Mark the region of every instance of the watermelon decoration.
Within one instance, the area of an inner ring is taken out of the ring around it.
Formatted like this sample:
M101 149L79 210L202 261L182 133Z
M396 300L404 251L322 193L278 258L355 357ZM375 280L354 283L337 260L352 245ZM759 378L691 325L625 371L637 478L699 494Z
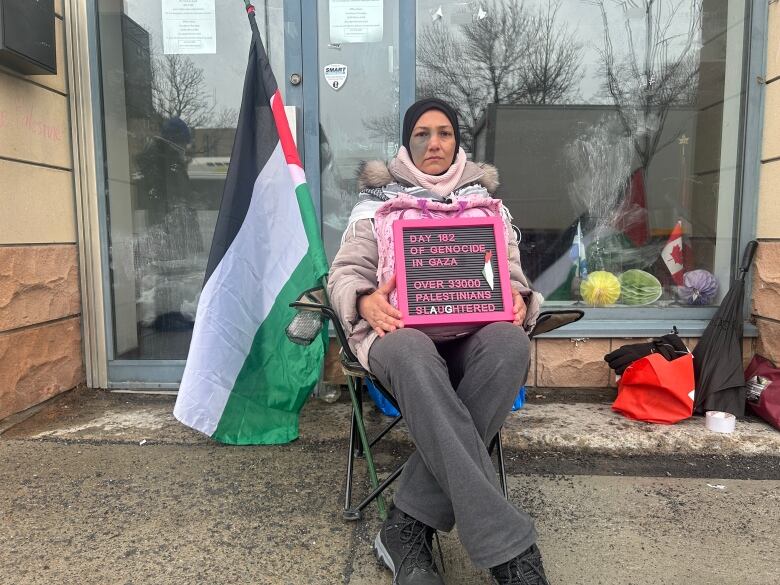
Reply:
M622 303L628 305L646 305L655 302L661 297L663 290L662 286L658 279L648 272L637 269L631 269L621 274L620 279Z

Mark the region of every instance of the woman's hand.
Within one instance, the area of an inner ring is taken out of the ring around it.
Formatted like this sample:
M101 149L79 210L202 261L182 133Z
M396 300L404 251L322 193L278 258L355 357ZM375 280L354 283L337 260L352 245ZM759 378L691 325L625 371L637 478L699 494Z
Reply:
M513 324L522 328L526 317L527 307L524 299L518 291L512 289L514 319Z
M381 338L387 333L403 327L403 323L400 319L402 315L400 311L393 307L388 301L388 296L395 288L396 282L393 276L389 281L380 287L371 294L360 297L358 301L358 312L363 319L365 319Z

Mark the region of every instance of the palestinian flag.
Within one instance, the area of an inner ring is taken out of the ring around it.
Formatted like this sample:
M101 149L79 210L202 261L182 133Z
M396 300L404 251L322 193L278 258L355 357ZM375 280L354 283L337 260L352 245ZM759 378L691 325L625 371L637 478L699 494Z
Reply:
M328 269L310 194L286 117L282 100L254 20L253 7L248 8L253 35L238 125L189 352L174 411L177 420L221 442L233 444L274 444L290 442L298 437L298 414L319 378L327 342L327 328L308 346L295 345L286 338L285 329L296 313L288 305L304 291L320 284Z

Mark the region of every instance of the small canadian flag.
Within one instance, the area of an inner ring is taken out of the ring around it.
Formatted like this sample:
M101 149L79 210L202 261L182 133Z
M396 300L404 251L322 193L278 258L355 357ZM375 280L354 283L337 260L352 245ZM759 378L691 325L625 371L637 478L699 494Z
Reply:
M683 285L683 279L684 261L683 252L683 237L682 222L678 221L670 235L668 241L661 252L661 257L669 270L676 285Z

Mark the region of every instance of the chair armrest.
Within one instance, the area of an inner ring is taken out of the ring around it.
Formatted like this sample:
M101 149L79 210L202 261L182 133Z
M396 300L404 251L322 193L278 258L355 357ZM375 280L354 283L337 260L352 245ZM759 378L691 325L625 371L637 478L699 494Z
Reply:
M536 324L529 334L529 339L538 335L552 331L580 320L584 315L584 311L580 309L565 309L561 310L556 310L544 311L539 314Z
M306 301L296 301L289 304L290 307L299 310L318 312L322 314L327 318L333 321L338 321L338 318L334 310L329 306L325 304Z
M345 357L348 361L356 364L360 364L349 346L347 336L342 324L338 316L333 308L324 302L318 302L313 294L310 293L313 291L307 291L300 296L298 300L289 304L290 307L300 311L309 311L319 313L331 322L337 338L341 346Z

